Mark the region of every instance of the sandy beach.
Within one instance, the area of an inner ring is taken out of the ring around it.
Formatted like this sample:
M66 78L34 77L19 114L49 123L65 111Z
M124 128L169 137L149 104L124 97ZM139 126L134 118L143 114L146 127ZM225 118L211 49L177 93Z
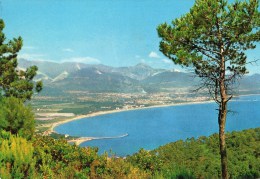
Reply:
M129 109L121 109L115 110L103 111L95 112L90 114L84 115L79 115L75 117L68 119L65 120L60 122L53 123L50 129L49 130L50 133L55 132L54 128L62 124L77 120L85 118L95 117L97 116L109 114L122 112L138 110L142 110L154 108L158 108L174 106L186 105L197 104L211 103L215 101L210 100L212 101L204 101L192 102L176 103L164 105L158 105L146 107L135 108Z
M77 120L85 118L94 117L102 115L110 114L115 113L123 112L128 111L139 110L143 110L153 108L158 108L165 107L176 106L185 105L198 104L211 103L215 101L213 100L207 100L209 101L205 101L189 102L176 103L161 105L156 105L147 107L143 107L127 109L121 109L115 110L103 111L95 112L90 114L84 115L79 115L75 117L68 119L65 120L60 122L53 123L48 132L50 133L55 132L54 128L62 124ZM244 96L259 95L260 95L260 94L246 94L248 95L244 95L234 96L235 97Z
M49 130L48 129L48 134L55 132L53 133L56 133L57 132L53 129L56 127L62 124L77 120L81 120L80 119L93 117L103 115L115 113L125 112L127 111L142 110L154 108L159 108L175 106L188 105L199 104L212 103L215 101L211 100L206 101L189 102L177 103L176 103L164 105L156 105L147 107L143 107L128 109L119 109L115 110L103 111L95 112L90 114L84 115L79 115L75 117L59 122L53 123ZM79 145L84 142L95 139L98 139L95 137L82 137L75 139L67 141L69 142L73 142L78 145ZM242 96L251 96L249 95L239 95ZM234 97L238 97L240 96L236 96ZM255 94L252 94L252 95L256 95ZM260 94L256 94L257 95L259 95Z

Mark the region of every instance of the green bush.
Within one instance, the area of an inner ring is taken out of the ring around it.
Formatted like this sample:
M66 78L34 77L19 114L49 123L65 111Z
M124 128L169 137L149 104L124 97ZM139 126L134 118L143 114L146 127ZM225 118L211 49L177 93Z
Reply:
M0 130L3 130L11 132L13 134L19 134L19 136L29 139L33 136L35 128L35 124L34 115L32 112L31 108L28 106L24 105L23 101L14 97L10 97L6 98L3 98L0 103Z
M216 147L218 144L218 135L215 134L208 137L200 137L197 139L192 138L185 141L178 141L162 146L155 150L149 151L142 149L137 153L126 158L108 157L108 154L98 155L98 148L85 148L70 144L64 139L56 139L46 136L35 136L29 141L24 138L17 136L0 129L0 178L96 178L103 178L107 179L118 178L150 178L161 179L165 178L180 179L205 178L220 178L220 169L218 153ZM240 132L234 132L227 134L229 165L229 172L230 178L256 178L260 177L260 163L259 159L260 139L260 128L255 129L251 129Z
M29 142L25 139L20 137L12 136L14 135L9 135L9 139L3 139L3 137L0 141L0 178L35 178L36 174L35 169L35 160L33 156L33 153L34 149L31 142Z
M166 178L177 178L183 175L185 179L193 176L197 178L220 178L221 173L221 169L219 164L220 160L218 153L218 134L214 134L208 137L200 137L197 139L192 138L185 141L178 141L162 146L155 150L150 152L151 157L155 156L164 163L160 173ZM250 129L238 132L227 133L228 158L228 162L229 172L230 178L255 178L260 177L260 162L259 158L260 150L260 127L255 129Z

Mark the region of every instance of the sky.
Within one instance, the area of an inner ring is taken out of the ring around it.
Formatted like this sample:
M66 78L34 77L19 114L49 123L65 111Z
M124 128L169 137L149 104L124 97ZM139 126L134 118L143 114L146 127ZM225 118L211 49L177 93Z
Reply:
M165 22L170 23L174 19L179 17L189 11L195 0L61 0L0 0L0 15L4 20L6 26L4 30L8 39L15 37L22 36L24 45L22 49L19 53L19 57L31 60L40 60L60 62L80 62L92 64L103 64L116 67L123 66L132 66L142 62L156 68L175 68L183 71L180 66L176 66L159 51L159 40L156 29L158 25ZM260 53L260 48L248 53L249 60L259 59ZM260 72L260 66L250 66L249 70L254 73Z

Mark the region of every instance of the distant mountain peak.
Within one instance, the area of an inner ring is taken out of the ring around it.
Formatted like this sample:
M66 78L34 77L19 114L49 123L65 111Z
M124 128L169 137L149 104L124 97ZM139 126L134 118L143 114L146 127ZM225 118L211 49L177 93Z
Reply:
M139 63L134 66L136 67L138 67L141 68L139 67L144 68L152 68L152 67L145 63Z

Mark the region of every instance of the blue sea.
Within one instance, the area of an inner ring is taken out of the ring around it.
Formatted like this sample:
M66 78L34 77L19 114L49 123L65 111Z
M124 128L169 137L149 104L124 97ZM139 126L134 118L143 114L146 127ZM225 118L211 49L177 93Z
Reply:
M167 107L161 107L115 113L82 119L63 124L55 128L55 131L62 134L68 134L72 136L95 137L114 137L129 134L126 137L113 139L103 139L88 141L80 145L83 146L95 146L99 148L99 153L102 153L111 151L118 156L124 156L132 154L136 152L141 148L148 150L154 149L162 145L182 139L183 140L193 137L208 136L214 133L218 132L218 115L217 106L213 101L212 103L179 105ZM229 110L231 110L228 114L226 126L226 131L239 131L245 129L260 127L260 95L252 95L250 96L243 96L235 99L229 103Z

